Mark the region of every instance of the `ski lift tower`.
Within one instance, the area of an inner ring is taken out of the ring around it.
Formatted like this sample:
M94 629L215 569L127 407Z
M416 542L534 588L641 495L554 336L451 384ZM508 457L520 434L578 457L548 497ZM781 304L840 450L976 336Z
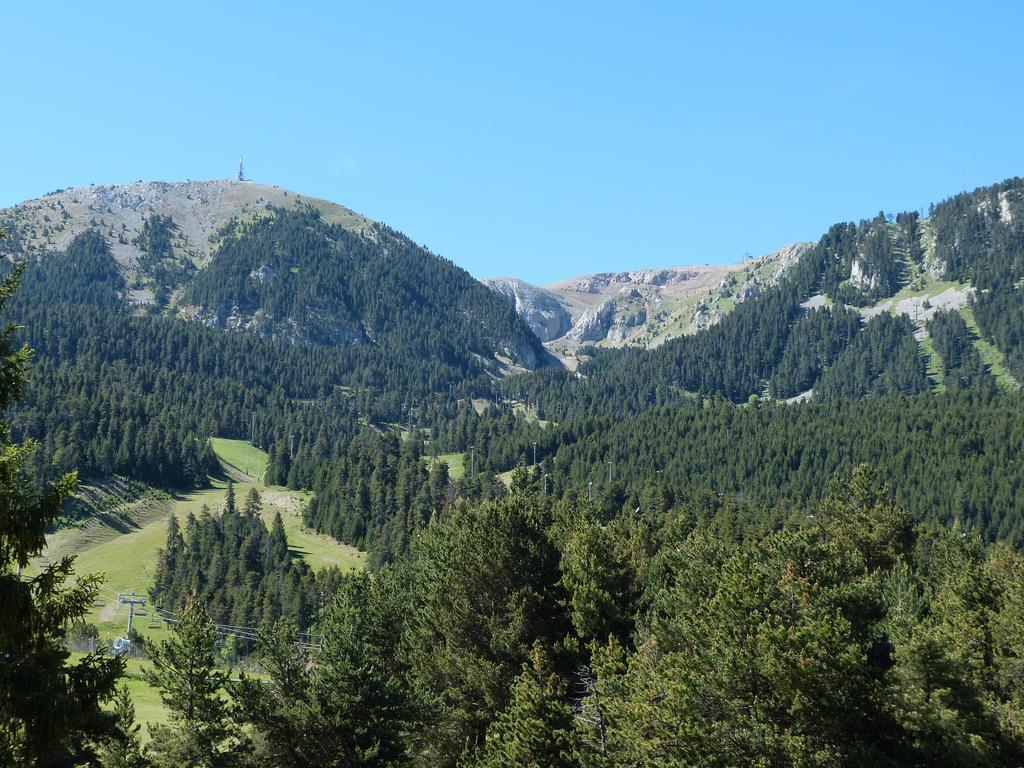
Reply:
M145 606L146 602L145 598L133 592L129 594L119 594L119 600L120 604L129 606L129 611L127 633L130 638L133 626L133 621L135 614L135 606Z

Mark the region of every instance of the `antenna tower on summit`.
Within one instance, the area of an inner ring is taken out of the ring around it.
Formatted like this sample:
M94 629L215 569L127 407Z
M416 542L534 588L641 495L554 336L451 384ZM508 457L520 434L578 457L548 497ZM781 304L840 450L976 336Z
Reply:
M239 168L238 173L238 181L245 181L244 170L244 166L243 162L244 158L240 156Z

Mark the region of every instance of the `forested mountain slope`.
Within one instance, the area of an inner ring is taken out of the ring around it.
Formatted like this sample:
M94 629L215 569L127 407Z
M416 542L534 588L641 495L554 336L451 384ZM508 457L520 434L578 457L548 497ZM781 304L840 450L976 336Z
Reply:
M710 327L651 349L583 349L577 372L553 368L497 380L496 372L538 364L545 352L509 302L406 238L373 222L342 226L307 204L267 209L232 219L219 229L201 266L178 270L173 225L159 212L144 218L135 239L149 278L117 258L107 235L96 227L75 235L64 249L31 255L11 312L38 353L26 398L10 420L16 438L37 437L44 447L34 459L44 475L76 467L86 475L112 473L177 485L203 484L211 461L206 437L252 438L269 451L275 481L319 491L310 523L355 544L380 548L384 559L406 547L412 529L443 509L451 494L446 477L433 477L426 460L439 453L467 452L465 464L474 470L454 492L476 498L491 495L490 479L531 457L530 442L538 441L541 459L558 457L551 488L566 494L619 459L612 438L656 433L664 450L689 459L673 468L686 482L660 478L668 499L686 498L702 489L758 495L758 504L810 504L836 463L877 462L906 503L924 516L926 498L939 520L980 519L986 536L1018 535L1016 492L1002 486L1016 476L989 445L1001 416L1018 405L1024 362L1021 299L1024 182L1012 180L939 203L924 219L915 212L835 225L813 246L800 250L785 269ZM870 442L857 428L880 416L929 411L927 401L899 400L943 391L983 400L950 399L950 414L976 403L977 413L959 426L962 438L944 467L937 454L919 450L911 477L929 493L910 492L894 474L908 468L898 458L921 436L898 430L880 430ZM727 434L734 445L763 445L787 433L800 457L768 461L763 482L750 484L741 464L718 460L715 473L682 443L714 449L714 435ZM643 413L662 408L695 409L807 397L836 408L797 411L798 428L774 408L756 418L722 409L718 421ZM165 303L133 304L131 283L163 280ZM398 430L420 437L407 447L365 436ZM490 414L469 416L471 403L497 403ZM977 479L987 472L1001 479L984 492ZM398 497L379 490L397 483L405 488ZM636 444L632 455L649 457L648 446ZM378 477L363 484L352 480L361 473Z
M259 734L259 750L302 748L335 760L339 728L319 715L329 711L370 717L374 756L387 736L390 754L448 766L525 764L521 746L554 735L567 765L631 765L646 762L748 764L764 757L779 764L840 763L838 756L891 765L935 765L956 749L962 765L1020 764L1020 547L1024 542L1024 410L1021 406L1022 183L1015 180L941 203L926 220L912 213L835 226L767 285L704 330L652 349L584 349L578 371L551 369L499 379L496 357L527 365L515 341L544 354L509 302L384 226L345 229L309 206L268 209L224 224L207 259L190 267L174 258L172 222L157 213L145 219L137 236L142 273L119 262L101 230L78 232L63 249L29 256L8 313L38 352L24 399L5 416L16 439L37 438L43 448L27 459L33 473L123 474L166 485L202 485L213 468L210 435L248 437L269 449L266 481L314 491L301 520L315 530L368 550L373 577L315 574L292 555L283 517L265 525L257 498L169 526L148 593L185 636L214 614L201 639L211 667L218 632L241 639L226 654L262 653L271 684L253 679L230 689L245 733ZM153 280L153 301L131 302L132 282ZM440 456L462 453L458 478Z
M266 446L272 435L292 434L299 453L324 430L339 435L358 430L360 422L382 424L400 419L414 400L420 408L443 408L447 398L489 387L494 375L541 365L546 356L539 342L508 304L460 269L390 229L325 201L301 202L294 193L245 182L192 182L81 188L59 192L0 213L5 230L0 246L8 258L2 264L24 263L21 285L7 313L37 352L26 396L10 423L17 438L38 438L42 447L33 460L46 477L75 467L86 476L116 472L163 485L203 485L213 461L205 440L211 435L252 438Z
M912 394L944 388L940 352L930 337L936 313L953 311L965 321L952 331L977 352L985 368L1006 390L1017 391L1024 376L1024 180L1015 179L960 195L932 207L927 218L912 212L835 225L770 288L737 306L713 326L700 333L668 341L657 349L583 349L584 361L575 373L548 371L504 383L507 396L531 402L541 399L549 418L569 418L593 412L635 413L656 405L685 402L696 396L718 395L737 403L762 395L781 399L814 394L821 399L897 393Z
M465 272L398 233L328 201L306 201L296 193L257 183L222 181L95 186L63 190L0 212L0 225L6 232L0 251L12 260L27 260L49 274L47 287L37 297L49 304L88 301L97 290L112 289L118 297L105 308L197 320L209 326L271 338L330 346L376 346L392 354L453 365L466 373L483 365L497 371L509 364L531 369L543 363L545 354L525 323L503 302ZM73 264L68 276L50 262L63 258L63 269L86 247L97 261L106 245L104 263L88 274Z
M584 349L576 372L551 369L503 380L495 401L482 416L463 408L455 420L435 425L430 453L463 452L463 464L477 469L459 483L458 494L479 499L500 491L494 477L536 459L545 484L555 495L595 495L610 518L639 508L675 514L681 505L709 500L707 516L767 529L792 515L812 513L833 473L863 462L871 463L918 518L973 528L986 538L1024 542L1020 470L1015 457L1024 449L1020 385L1021 323L1024 181L1012 180L934 205L926 219L913 212L835 225L770 287L736 307L712 327L653 349ZM277 460L295 482L317 490L311 523L321 530L385 553L401 552L412 528L427 523L439 497L426 473L394 446L378 445L371 460L360 458L366 441L347 438L300 463ZM395 477L412 488L397 505L360 480L359 465L378 478ZM787 406L782 400L809 400L809 405ZM315 474L317 460L333 470Z

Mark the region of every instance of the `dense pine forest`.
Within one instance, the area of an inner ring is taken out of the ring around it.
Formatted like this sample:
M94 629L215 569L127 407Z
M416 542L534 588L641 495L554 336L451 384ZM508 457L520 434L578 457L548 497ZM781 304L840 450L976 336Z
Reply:
M36 438L44 445L36 457L37 469L52 476L75 468L86 476L115 472L169 486L201 485L214 465L204 442L210 435L250 438L252 414L256 413L256 443L268 445L271 435L298 434L303 445L325 430L333 434L356 431L360 419L381 425L402 418L405 402L419 401L422 409L443 410L453 394L487 391L491 381L479 360L483 351L481 333L508 334L532 354L540 345L505 305L476 283L472 289L450 281L443 264L432 282L419 282L417 295L400 295L398 304L371 304L379 337L375 343L339 345L297 343L256 335L228 333L158 315L132 313L122 300L126 289L107 243L94 231L76 237L69 248L29 264L10 313L23 328L22 336L37 352L30 390L10 422L15 439ZM312 212L261 219L263 226L276 226L264 242L271 251L288 233L327 228L309 244L290 244L293 259L321 258L338 269L327 244L342 233L318 223ZM466 323L457 311L443 328L446 316L407 318L402 305L430 307L433 300L453 307L462 302L472 315L492 311L494 320ZM387 252L396 275L409 273L408 261L420 255L407 241L382 229L379 236L395 242ZM209 266L214 273L232 266L232 254L257 247L248 241ZM307 286L344 283L339 273L313 273ZM214 286L231 291L230 281L203 277L193 290ZM427 302L422 295L432 284L442 293ZM459 327L468 328L477 338L460 336ZM362 274L377 274L378 268L358 267ZM234 245L242 235L226 239Z
M649 349L583 349L574 370L558 366L508 303L450 264L382 224L355 231L327 222L313 207L268 208L219 230L207 260L182 250L175 218L151 212L131 242L140 255L127 268L102 226L81 232L66 247L5 263L0 382L7 505L0 517L0 572L12 617L0 637L0 749L13 765L402 766L839 766L1014 765L1024 763L1024 627L1019 610L1024 594L1024 419L1019 382L1024 380L1024 181L1015 179L912 212L835 225L772 283L701 331ZM145 647L147 685L159 692L169 718L140 737L130 695L115 693L125 662L97 653L71 658L64 640L89 630L83 623L101 586L65 559L22 577L59 522L77 480L121 475L180 494L205 487L228 471L211 448L211 437L243 438L267 450L266 484L310 492L296 523L368 553L366 572L310 568L255 490L239 503L229 479L224 505L169 519L146 596L170 632ZM955 300L932 308L922 286L947 285ZM12 232L5 249L17 257L21 235Z
M267 472L276 482L317 492L305 515L311 527L370 551L378 561L405 551L412 537L455 497L476 500L504 495L507 486L495 477L507 466L528 466L536 481L557 497L595 498L607 519L640 508L647 514L675 516L682 505L703 499L709 514L734 525L769 528L817 507L826 484L835 473L868 462L891 487L897 499L922 520L966 526L988 540L1024 541L1024 520L1020 515L1024 477L1017 458L1024 449L1024 417L1016 396L999 393L991 384L956 393L951 381L947 394L815 402L795 407L772 403L738 408L722 400L695 405L655 408L633 418L592 417L545 429L516 417L508 408L503 415L466 413L437 439L443 450L463 452L462 463L478 473L451 481L447 465L414 444L372 431L323 445L321 455L307 453L291 463L285 454Z
M520 471L507 498L476 504L460 502L418 535L407 556L368 575L352 574L337 582L318 627L323 639L316 647L296 642L296 625L285 619L264 629L255 640L263 674L231 678L216 666L223 653L204 601L193 597L183 607L171 638L150 647L149 682L163 694L171 715L142 746L130 701L122 700L104 728L72 724L72 735L96 746L103 765L226 765L499 766L772 765L1016 765L1024 758L1019 667L1024 638L1019 606L1024 593L1024 559L1008 545L984 546L977 537L953 527L918 526L863 466L830 483L819 513L765 534L738 537L702 523L696 510L665 523L623 516L602 525L602 511L585 503L555 502ZM25 755L55 755L75 742L26 744ZM108 681L90 695L109 696L114 682Z
M812 393L816 402L990 387L993 380L975 345L983 341L1001 353L1008 374L1022 378L1020 333L1014 330L1021 298L1021 182L1013 180L939 203L924 220L914 212L835 226L765 293L740 304L709 330L669 342L655 350L594 350L575 373L554 368L495 381L478 360L506 341L541 360L543 351L509 315L512 310L436 257L412 267L426 253L386 227L359 234L323 222L312 208L277 212L223 228L210 264L162 284L181 309L199 313L202 323L172 318L173 310L140 312L124 299L129 291L106 240L92 229L76 237L67 250L31 260L11 312L37 353L29 392L11 418L13 436L41 440L34 468L52 477L73 468L90 477L112 472L172 486L201 485L215 464L204 442L213 435L251 439L270 450L276 479L294 487L314 488L317 462L342 456L347 442L368 425L379 431L415 424L426 453L469 450L466 435L454 440L449 424L461 417L470 396L498 403L509 400L541 406L535 416L556 423L556 432L592 417L626 417L663 406L691 406L711 397L746 404L752 397L782 399ZM920 280L924 270L942 268L939 277L975 286L965 310L977 327L965 325L961 310L944 311L925 322L883 312L864 322L848 302L868 303ZM156 216L148 218L138 239L143 273L151 252L166 261L174 223ZM488 446L476 446L480 467L495 473L510 471L524 454L523 445L499 455ZM930 374L918 336L926 331L940 363ZM809 310L802 304L818 293L833 303ZM516 423L494 442L531 430L527 423ZM251 322L247 332L223 332L232 319ZM417 307L464 308L416 315Z
M166 544L161 552L150 595L152 602L166 615L173 616L184 610L190 600L199 599L211 619L219 625L238 627L266 626L280 620L288 621L300 631L308 630L319 617L323 593L332 591L331 585L340 576L335 568L314 576L306 563L292 558L280 513L276 514L269 529L260 517L261 501L257 491L253 488L241 507L237 505L233 488L229 481L224 507L215 513L204 507L198 517L189 515L182 529L173 515L168 520ZM237 656L252 652L254 642L234 637L232 655Z

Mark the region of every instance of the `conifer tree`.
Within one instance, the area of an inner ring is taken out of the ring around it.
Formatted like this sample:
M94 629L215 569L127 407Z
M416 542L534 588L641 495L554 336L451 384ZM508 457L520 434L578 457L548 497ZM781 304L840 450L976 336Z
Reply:
M289 555L286 533L280 511L276 511L274 517L271 529L269 533L268 544L269 554L274 562L287 562Z
M296 647L296 626L282 619L260 635L257 652L266 674L266 679L255 678L242 674L239 681L232 689L232 695L237 703L241 719L250 724L261 736L257 744L257 753L259 761L283 768L319 764L319 742L317 729L313 728L309 704L310 673L308 667L309 658Z
M262 507L262 501L260 495L255 487L251 487L246 497L243 510L245 516L250 518L258 516ZM231 493L231 503L234 503L233 487Z
M186 606L170 638L149 648L154 667L146 671L147 682L159 689L161 698L170 715L171 725L151 725L153 761L157 766L169 768L186 765L202 768L226 768L243 764L245 736L232 721L232 712L224 691L227 675L215 667L216 629L197 600L192 598Z
M488 727L485 744L477 755L460 763L467 768L504 768L509 765L524 768L583 768L581 742L575 726L574 712L567 700L567 685L554 671L542 647L535 644L523 669L513 685L511 702Z
M226 484L226 493L224 505L224 514L236 514L236 499L233 481L229 478Z
M23 578L21 572L45 545L45 528L58 518L62 502L77 486L73 472L50 484L36 482L27 469L35 447L34 443L11 444L6 423L0 421L0 753L7 764L15 766L69 764L92 757L95 742L111 730L111 719L100 711L100 704L112 696L124 661L90 653L75 664L68 664L69 654L61 642L69 627L85 617L98 593L99 576L84 576L68 586L73 576L73 557L46 566L38 576ZM5 411L21 394L32 351L25 345L17 346L14 337L16 327L10 323L0 330L0 412ZM17 268L0 283L0 312L8 304L22 270Z
M128 686L120 686L114 700L114 712L117 719L117 731L106 743L101 755L103 768L147 768L150 764L146 756L146 751L139 734L141 727L136 721L136 712Z
M612 526L602 526L598 524L592 509L582 507L565 512L567 531L561 545L562 555L561 560L562 582L570 596L569 607L573 625L578 635L586 641L606 642L610 634L625 641L633 631L632 617L636 606L637 592L634 575L615 548L615 531Z
M269 677L268 681L244 677L234 690L243 718L264 736L260 745L260 759L274 766L322 766L326 768L385 768L408 763L408 736L418 715L410 690L394 672L387 649L397 638L387 637L370 580L364 575L352 575L343 581L325 620L323 648L309 657L296 647L295 626L282 621L261 636L259 653Z
M404 764L408 759L405 736L415 721L416 713L410 693L395 676L388 674L388 664L381 646L380 630L368 605L371 595L370 579L364 575L355 575L344 581L326 618L324 626L324 647L319 654L311 682L311 708L322 729L320 733L325 761L322 766L381 768Z
M907 557L914 542L914 525L912 515L891 501L889 490L881 483L876 472L866 465L860 465L847 477L838 477L833 480L822 504L823 521L826 528L836 541L857 551L869 569L892 566L898 559Z

